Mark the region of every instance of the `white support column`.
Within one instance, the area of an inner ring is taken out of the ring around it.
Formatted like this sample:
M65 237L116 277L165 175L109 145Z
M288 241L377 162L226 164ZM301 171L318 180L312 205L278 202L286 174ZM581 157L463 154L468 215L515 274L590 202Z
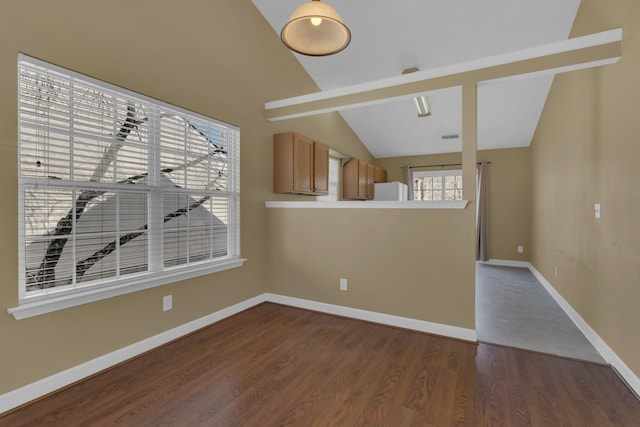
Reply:
M468 292L464 297L469 299L466 305L472 308L475 317L475 295L476 227L476 173L477 151L477 82L470 80L462 84L462 159L463 181L463 198L469 201L465 211L461 228L464 232L466 241L461 267L469 272Z
M476 187L475 183L476 179L477 143L477 85L475 81L468 81L462 85L462 144L463 148L462 153L463 185L463 199L470 201L470 207L475 211L476 193Z

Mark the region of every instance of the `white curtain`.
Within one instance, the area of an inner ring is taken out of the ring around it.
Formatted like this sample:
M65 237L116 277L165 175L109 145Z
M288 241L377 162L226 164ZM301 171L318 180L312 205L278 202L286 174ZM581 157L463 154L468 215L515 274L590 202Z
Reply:
M488 235L489 211L488 206L489 202L488 195L488 183L487 162L484 161L479 164L477 171L476 215L476 261L489 261L488 240Z

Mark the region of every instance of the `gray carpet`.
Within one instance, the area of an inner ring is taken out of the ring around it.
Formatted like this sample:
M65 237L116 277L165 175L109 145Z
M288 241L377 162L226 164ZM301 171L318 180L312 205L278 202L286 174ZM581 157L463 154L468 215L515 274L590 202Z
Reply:
M498 344L587 361L605 363L601 356L531 272L525 268L496 266L477 263L476 272L476 328L479 341Z

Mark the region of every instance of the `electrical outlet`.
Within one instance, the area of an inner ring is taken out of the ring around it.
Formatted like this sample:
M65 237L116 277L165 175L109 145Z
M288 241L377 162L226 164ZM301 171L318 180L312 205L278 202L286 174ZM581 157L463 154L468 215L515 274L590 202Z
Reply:
M596 203L594 207L594 212L596 220L601 218L601 205L598 203Z
M522 245L518 245L520 246L517 246L517 253L518 253L522 254L524 251L524 247Z
M558 276L558 268L559 267L555 266L554 273L555 278L559 277Z
M347 291L348 289L348 282L346 278L340 278L340 290L343 291Z
M172 309L172 295L168 295L163 297L163 311L167 311Z

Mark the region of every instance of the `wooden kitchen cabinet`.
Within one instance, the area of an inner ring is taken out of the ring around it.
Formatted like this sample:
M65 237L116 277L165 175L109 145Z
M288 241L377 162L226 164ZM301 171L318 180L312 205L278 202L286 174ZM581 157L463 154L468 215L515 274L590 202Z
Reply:
M273 157L273 193L285 193L315 195L328 195L329 148L302 135L291 132L274 134Z
M374 182L377 183L382 183L387 182L387 171L377 166L375 166Z
M367 163L363 162L356 158L352 158L345 163L343 167L343 199L367 200L368 175L368 167Z
M322 195L327 195L329 192L329 147L318 142L314 142L313 171L314 169L313 180L314 184L313 186L315 194Z
M375 172L375 166L371 164L367 164L366 198L367 200L371 200L374 199L374 194Z
M374 199L374 182L386 182L386 170L383 169L355 158L352 158L343 165L343 198L357 200L370 200Z

